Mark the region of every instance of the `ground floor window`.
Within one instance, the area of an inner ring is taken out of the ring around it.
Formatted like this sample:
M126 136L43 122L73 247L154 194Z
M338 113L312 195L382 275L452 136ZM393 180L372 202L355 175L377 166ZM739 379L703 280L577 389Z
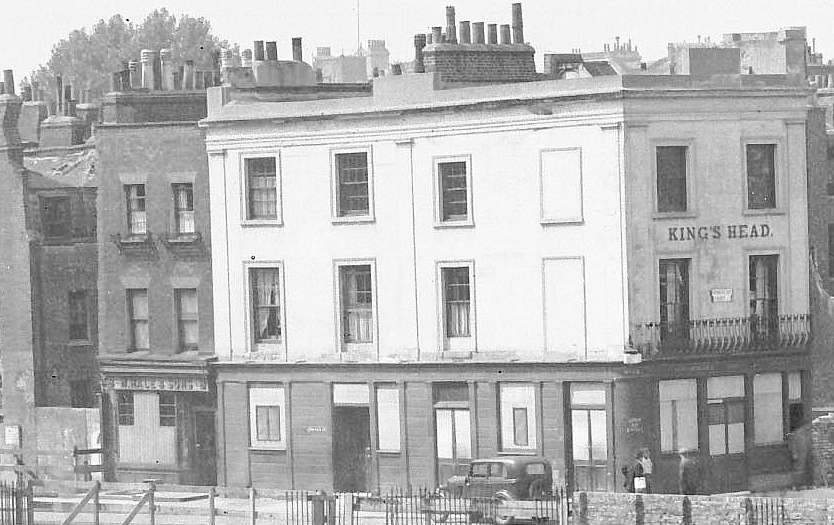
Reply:
M761 445L783 442L784 434L782 380L782 373L757 374L754 377L753 391L754 427L755 445Z
M400 438L400 393L399 388L395 385L379 385L376 389L377 417L377 446L378 450L388 452L399 452L401 447Z
M592 384L574 383L570 386L573 471L575 490L602 491L607 490L608 448L606 389L604 384Z
M805 423L805 412L802 400L802 381L801 372L788 372L788 432L793 432Z
M119 459L120 463L165 466L177 465L177 449L175 393L168 392L120 391L117 395L118 399L119 429Z
M285 408L284 390L282 386L274 385L249 385L250 446L260 448L283 448L285 444L285 430L284 423L286 419L284 412Z
M708 408L707 412L710 454L714 456L745 453L745 397L744 376L708 377L707 384Z
M535 389L533 384L513 383L499 383L500 412L500 427L501 449L504 451L516 449L536 449L536 420Z
M660 423L661 452L669 453L687 449L698 448L697 386L696 379L659 381Z

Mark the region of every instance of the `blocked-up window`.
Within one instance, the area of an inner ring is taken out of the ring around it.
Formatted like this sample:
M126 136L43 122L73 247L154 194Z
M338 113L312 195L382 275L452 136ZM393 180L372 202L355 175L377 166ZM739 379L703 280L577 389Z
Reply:
M117 402L118 424L121 425L130 426L134 425L134 397L132 391L119 391L117 395Z
M746 144L746 159L747 175L748 209L768 209L776 207L776 144Z
M536 449L536 416L535 393L534 385L530 384L506 383L499 383L501 434L501 450L526 449Z
M377 405L378 449L382 451L399 452L401 448L400 435L400 413L399 390L396 385L377 386L376 395Z
M283 448L285 444L285 411L284 388L280 386L258 385L259 386L250 385L249 390L250 443L251 447L272 448Z
M680 379L682 380L659 381L661 452L674 452L686 449L698 448L697 400L697 385L695 379Z
M782 442L784 437L783 430L783 415L782 378L781 373L771 373L769 374L755 374L754 379L753 391L754 425L755 443L758 445Z
M544 151L540 153L541 221L546 223L579 222L583 221L582 166L582 154L579 148L564 149Z
M52 238L56 238L69 237L72 225L70 207L70 198L65 196L59 197L42 197L40 201L41 203L41 214L42 230L45 237Z
M159 415L159 426L163 427L167 426L172 427L176 426L176 417L177 413L176 404L176 396L175 392L160 392L159 395L158 407Z

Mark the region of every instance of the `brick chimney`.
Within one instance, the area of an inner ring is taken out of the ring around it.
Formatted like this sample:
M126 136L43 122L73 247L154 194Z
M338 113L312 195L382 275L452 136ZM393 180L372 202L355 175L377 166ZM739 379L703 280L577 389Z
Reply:
M292 40L292 53L293 61L301 62L303 58L302 53L302 41L301 37L293 37Z

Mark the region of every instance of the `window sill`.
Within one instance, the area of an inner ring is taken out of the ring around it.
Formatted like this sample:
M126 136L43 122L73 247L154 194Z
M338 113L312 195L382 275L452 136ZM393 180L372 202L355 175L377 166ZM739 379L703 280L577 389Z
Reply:
M508 449L502 450L497 452L497 455L502 456L518 455L529 456L534 456L538 455L538 451L534 449Z
M72 347L79 347L92 346L92 342L90 340L86 339L81 339L77 340L70 340L67 344L67 346Z
M356 215L354 216L349 216L331 217L331 223L335 225L342 224L367 224L376 222L374 215Z
M249 228L251 227L255 228L260 227L281 227L284 225L282 220L274 219L260 219L256 220L243 220L240 225L245 228Z
M654 212L652 218L655 220L663 220L686 219L692 219L698 217L698 213L693 211L687 211L683 212Z
M377 450L377 453L382 455L391 456L400 455L402 451L396 450Z
M464 228L474 228L475 225L473 220L463 220L455 221L451 220L447 221L436 221L434 224L434 228L439 229Z
M250 445L248 448L250 452L279 452L286 451L286 444L276 445L262 445Z
M550 226L579 226L584 225L584 220L583 216L578 218L552 219L541 219L540 224L545 227Z
M749 209L745 208L742 212L742 216L763 216L770 215L777 216L786 215L787 211L782 208L753 209Z

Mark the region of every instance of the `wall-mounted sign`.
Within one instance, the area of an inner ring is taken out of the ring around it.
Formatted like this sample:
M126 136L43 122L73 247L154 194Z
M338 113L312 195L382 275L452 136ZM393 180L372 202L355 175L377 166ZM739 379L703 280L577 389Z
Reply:
M734 224L730 225L692 226L667 227L668 241L688 241L729 240L766 237L773 236L771 228L768 224Z
M712 289L710 292L712 302L716 303L719 302L732 302L733 289L729 288L719 288L717 289Z
M198 376L175 376L167 377L145 376L117 376L112 378L113 386L115 390L141 390L164 391L179 391L208 392L208 382L207 378Z
M309 426L305 428L306 433L309 434L318 433L322 433L326 432L326 428L322 426Z
M4 428L4 445L8 447L18 448L22 448L22 434L20 425L6 425Z

